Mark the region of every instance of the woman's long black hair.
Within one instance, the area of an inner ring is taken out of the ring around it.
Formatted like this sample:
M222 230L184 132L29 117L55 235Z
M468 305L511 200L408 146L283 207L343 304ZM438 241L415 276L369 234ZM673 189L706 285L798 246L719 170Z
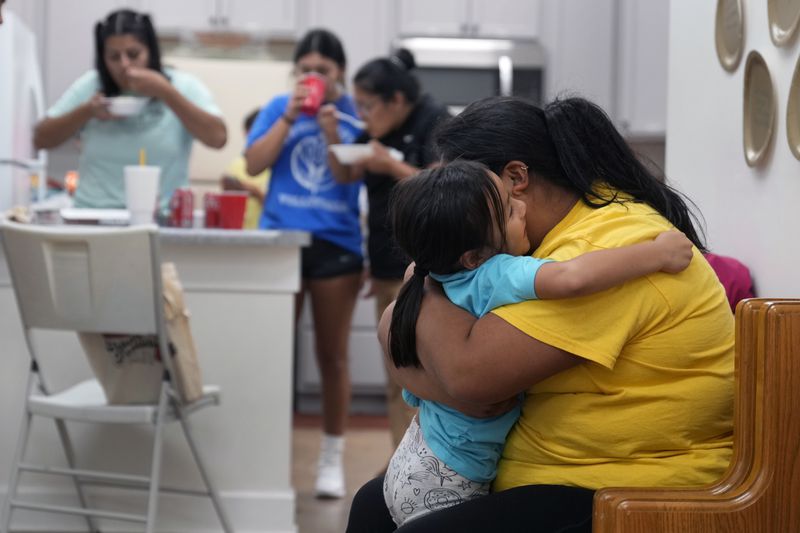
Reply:
M95 26L95 65L100 78L103 93L107 96L116 96L120 94L120 88L113 79L105 63L105 44L108 37L127 34L132 35L148 48L149 54L149 61L148 68L163 73L160 50L156 33L150 18L147 14L137 12L127 9L122 9L110 13L105 20L98 22Z
M413 55L408 49L400 48L393 53L391 57L373 59L362 66L357 72L353 79L354 85L365 92L379 96L383 102L389 102L397 92L403 94L407 101L413 104L418 100L420 93L420 83L412 71L417 66Z
M507 163L513 160L521 161L537 176L578 194L586 205L596 209L621 200L615 196L608 198L598 193L593 186L596 182L604 182L614 189L628 194L637 201L647 203L687 236L702 251L707 251L698 218L690 209L691 201L657 177L643 165L600 107L582 98L557 99L542 109L522 99L511 97L490 97L470 104L462 113L442 125L437 132L435 142L445 160L464 158L481 162L499 175Z
M463 269L460 259L465 252L489 247L499 251L505 241L505 215L501 192L483 164L469 161L456 161L439 167L425 170L415 176L399 182L392 192L390 215L395 241L415 264L414 274L401 288L393 311L389 334L390 357L397 367L421 366L416 347L416 324L423 295L424 279L428 273L449 274ZM500 228L500 243L496 242L494 227Z

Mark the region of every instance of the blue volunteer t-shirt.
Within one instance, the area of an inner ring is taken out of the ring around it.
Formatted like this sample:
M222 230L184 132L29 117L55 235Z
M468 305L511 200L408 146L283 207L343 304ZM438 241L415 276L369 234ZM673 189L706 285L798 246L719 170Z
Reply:
M358 200L361 183L340 184L335 181L327 162L327 147L323 134L315 116L301 114L291 127L280 153L272 168L271 181L260 222L260 227L268 229L290 229L303 230L362 256L362 239L359 218L359 205ZM268 131L286 110L289 94L274 97L259 113L248 135L247 144L248 148ZM338 132L342 143L351 144L362 131L343 121L339 121ZM348 95L343 95L334 103L339 111L355 117L356 113L352 98Z
M468 416L444 404L420 399L404 389L403 396L406 402L413 407L419 407L419 421L424 437L434 454L460 475L477 482L491 481L496 475L496 470L508 433L521 413L520 403L504 414L489 418L476 418ZM448 275L430 274L433 278L442 283L445 293L450 301L477 317L482 316L493 309L501 306L537 298L534 287L535 278L540 266L549 261L532 257L497 254L473 270L464 270Z

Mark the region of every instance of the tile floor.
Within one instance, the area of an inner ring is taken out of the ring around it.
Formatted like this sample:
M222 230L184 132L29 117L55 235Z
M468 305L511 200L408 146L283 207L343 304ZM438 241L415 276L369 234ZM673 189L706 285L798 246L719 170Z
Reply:
M351 417L345 440L345 468L348 493L346 497L340 500L320 500L315 498L313 490L315 480L316 464L321 434L319 416L296 415L294 420L292 470L292 481L296 491L297 513L296 521L299 533L339 533L345 530L350 505L353 495L363 483L371 479L384 468L393 450L390 440L386 417L361 415Z

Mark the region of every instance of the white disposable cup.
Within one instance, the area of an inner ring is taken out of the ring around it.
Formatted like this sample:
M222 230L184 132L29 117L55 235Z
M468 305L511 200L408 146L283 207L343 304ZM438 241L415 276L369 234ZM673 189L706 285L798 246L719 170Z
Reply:
M130 214L130 224L137 224L152 223L157 206L161 168L154 166L143 166L125 166L124 171L126 198L126 207Z

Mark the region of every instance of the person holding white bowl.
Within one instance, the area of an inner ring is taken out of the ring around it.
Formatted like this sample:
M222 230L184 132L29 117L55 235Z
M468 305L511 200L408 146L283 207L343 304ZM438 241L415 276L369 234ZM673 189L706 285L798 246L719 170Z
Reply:
M188 184L188 163L192 142L195 138L209 147L220 148L226 144L227 133L220 111L208 89L193 75L162 67L158 39L148 14L122 9L111 13L95 26L96 66L75 81L51 108L37 126L34 135L34 144L39 149L54 148L77 134L81 144L79 163L79 183L74 197L76 207L97 208L125 208L124 166L139 164L140 151L145 150L147 164L162 167L158 209L165 211L174 190Z
M446 108L421 91L420 84L413 72L415 61L409 50L399 49L390 57L373 59L361 67L353 78L356 107L365 124L366 131L356 139L353 149L362 148L362 154L353 154L357 161L340 160L333 148L328 159L337 181L350 184L363 179L367 187L369 207L368 220L368 249L371 284L370 292L376 296L375 320L379 321L384 309L397 297L408 261L395 245L388 219L389 201L393 188L398 181L413 176L436 161L432 144L432 134L438 124L450 117ZM397 447L415 413L403 400L400 389L389 377L386 390L392 445Z

